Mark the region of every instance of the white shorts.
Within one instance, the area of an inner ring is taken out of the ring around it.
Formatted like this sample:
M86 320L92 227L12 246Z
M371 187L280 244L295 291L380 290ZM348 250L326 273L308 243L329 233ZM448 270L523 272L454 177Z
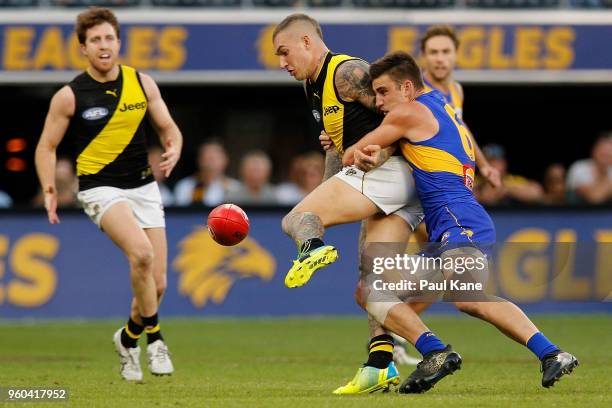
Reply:
M114 187L106 186L97 187L82 191L78 193L77 197L85 212L95 224L99 227L102 218L106 211L113 205L122 201L127 201L131 208L138 223L141 228L164 228L165 224L164 211L159 188L156 181L140 187L131 189L123 189Z
M424 217L423 210L416 194L413 177L408 163L401 156L392 156L381 166L368 172L364 172L353 165L344 168L334 176L340 179L359 191L368 198L382 211L386 214L396 214L406 221L413 231L420 224Z

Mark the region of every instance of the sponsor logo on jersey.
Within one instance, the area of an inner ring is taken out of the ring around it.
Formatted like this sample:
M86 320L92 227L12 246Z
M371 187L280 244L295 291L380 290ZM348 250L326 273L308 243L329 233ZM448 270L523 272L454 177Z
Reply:
M340 109L340 107L335 105L331 105L333 106L325 106L324 109L324 116L337 113Z
M463 167L464 179L464 183L467 188L471 191L473 190L474 186L475 172L473 167L469 165L464 165Z
M93 107L83 111L82 115L81 115L83 119L90 120L97 120L103 118L108 115L109 111L107 108L103 107Z
M133 104L130 104L124 103L122 107L118 109L121 112L125 112L129 110L132 111L130 110L146 109L147 105L145 101L144 101Z

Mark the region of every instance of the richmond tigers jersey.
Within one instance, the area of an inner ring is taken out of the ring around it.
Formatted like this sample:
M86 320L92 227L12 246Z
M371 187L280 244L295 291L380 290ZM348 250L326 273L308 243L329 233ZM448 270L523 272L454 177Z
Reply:
M333 142L337 150L341 153L379 125L383 117L367 108L359 102L345 102L340 98L334 82L335 73L339 65L345 61L358 59L347 55L333 54L329 52L326 57L315 84L307 80L305 84L306 95L319 132L324 129Z
M102 83L95 80L85 71L68 84L75 95L75 111L70 124L69 133L75 142L77 155L76 166L80 191L101 186L109 186L121 188L135 188L154 181L148 161L143 120L147 110L147 100L137 70L121 64L117 80Z

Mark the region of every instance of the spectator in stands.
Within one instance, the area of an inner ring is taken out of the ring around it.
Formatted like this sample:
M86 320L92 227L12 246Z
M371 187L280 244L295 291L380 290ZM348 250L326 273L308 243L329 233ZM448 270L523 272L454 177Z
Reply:
M74 208L78 206L77 196L78 188L78 179L75 173L73 162L70 158L64 157L59 157L56 162L55 173L55 179L57 194L57 208ZM44 206L44 196L40 190L32 202L35 207L40 207Z
M272 168L272 164L267 154L259 150L255 150L246 154L241 161L240 169L241 183L238 189L228 191L227 197L227 201L239 204L254 205L276 204L276 190L269 182Z
M161 195L163 206L170 206L174 205L175 200L172 192L169 187L165 183L166 179L164 171L160 169L160 164L162 161L162 155L164 151L161 147L157 145L152 145L148 150L148 158L154 177L158 184Z
M591 151L591 158L577 161L570 168L568 174L567 187L573 201L578 202L584 202L592 204L599 204L612 202L612 132L608 132L597 139Z
M181 206L186 206L194 204L202 204L210 206L215 206L226 201L226 194L231 190L236 190L240 188L240 183L236 180L228 177L224 174L228 163L227 154L222 144L216 140L211 140L205 142L198 147L198 172L192 176L183 179L178 182L175 187L175 204Z
M543 203L554 205L566 204L566 168L561 164L555 163L548 166L545 172L543 183L544 192L543 199Z
M298 203L309 193L320 184L323 177L325 163L323 155L318 152L310 152L293 158L290 168L289 181L281 184L277 188L277 197L279 204L288 205L294 205Z
M11 196L4 192L5 191L0 190L0 208L8 208L12 206L12 200Z
M539 183L524 177L507 173L507 161L505 155L505 151L502 146L493 144L482 147L483 152L489 163L499 171L502 179L502 186L496 188L487 183L478 181L475 193L478 200L485 205L501 205L514 203L518 202L523 203L537 203L542 201L543 197L543 190Z

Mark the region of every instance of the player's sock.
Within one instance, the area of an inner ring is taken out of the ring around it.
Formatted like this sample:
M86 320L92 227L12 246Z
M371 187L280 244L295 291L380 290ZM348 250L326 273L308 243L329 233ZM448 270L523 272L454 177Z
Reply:
M369 354L367 362L363 365L382 369L387 368L393 359L393 346L394 348L393 338L387 334L376 336L370 340L369 347Z
M546 355L560 350L557 346L552 343L540 332L535 334L528 340L527 345L530 351L534 353L540 360L544 359Z
M145 327L145 332L147 335L147 344L150 344L157 340L163 340L161 333L160 326L158 320L158 313L150 317L142 317L142 320Z
M429 353L435 351L443 350L446 348L437 336L431 332L424 332L417 340L415 344L415 348L424 356Z
M137 347L137 343L144 329L144 326L142 326L133 321L130 316L127 324L123 329L121 333L121 343L124 347L129 348L133 348Z
M299 245L299 252L300 256L304 255L312 251L317 248L321 247L325 245L323 241L319 238L311 238L306 240Z

